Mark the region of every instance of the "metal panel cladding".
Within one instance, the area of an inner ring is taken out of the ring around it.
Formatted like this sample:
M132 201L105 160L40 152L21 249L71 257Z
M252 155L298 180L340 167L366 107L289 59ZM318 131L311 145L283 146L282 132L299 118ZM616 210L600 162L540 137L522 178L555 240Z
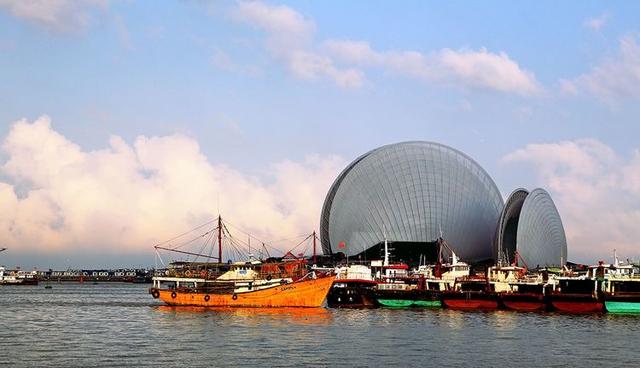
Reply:
M508 198L500 217L498 224L494 250L494 259L499 263L510 263L514 260L514 256L516 249L518 227L520 214L525 200L529 193L526 189L520 188L512 192Z
M525 199L520 212L517 234L517 250L529 267L553 265L561 265L567 261L567 242L561 218L551 197L544 189L538 188L530 192Z
M430 242L437 240L441 230L444 237L462 258L471 261L492 258L492 244L497 222L503 206L503 201L499 191L490 176L473 160L462 152L438 143L414 141L388 145L373 150L356 159L335 180L324 202L321 219L321 241L325 253L342 251L349 255L357 254L383 240L385 231L390 241Z

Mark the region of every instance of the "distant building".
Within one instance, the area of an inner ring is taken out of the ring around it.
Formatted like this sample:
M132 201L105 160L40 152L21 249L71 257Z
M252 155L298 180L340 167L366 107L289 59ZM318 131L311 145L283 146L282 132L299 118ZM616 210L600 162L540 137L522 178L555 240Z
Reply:
M540 245L547 239L565 238L557 210L548 196L543 200L536 191L523 212L508 210L495 183L481 166L464 153L439 143L414 141L382 146L364 154L349 164L335 180L327 195L322 209L320 233L324 254L342 252L351 257L379 259L381 246L385 238L391 242L395 257L414 264L423 256L433 259L436 253L435 242L441 234L463 259L473 262L494 259L506 249L509 255L503 258L512 259L516 249L529 266L559 264L561 260L560 252L550 253L548 249L562 247L559 240L551 245ZM504 232L501 224L508 224L511 218L523 219L521 227L506 226ZM516 234L515 243L504 244L504 239L513 240L511 229ZM540 230L553 235L537 236ZM562 257L566 262L566 240ZM541 222L550 224L538 226Z

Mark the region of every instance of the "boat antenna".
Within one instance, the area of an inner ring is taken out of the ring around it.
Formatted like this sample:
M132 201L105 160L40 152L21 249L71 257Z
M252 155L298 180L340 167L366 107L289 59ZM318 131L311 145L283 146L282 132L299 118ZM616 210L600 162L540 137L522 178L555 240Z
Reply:
M388 243L385 225L383 223L384 246L384 266L388 266L389 264L389 260Z

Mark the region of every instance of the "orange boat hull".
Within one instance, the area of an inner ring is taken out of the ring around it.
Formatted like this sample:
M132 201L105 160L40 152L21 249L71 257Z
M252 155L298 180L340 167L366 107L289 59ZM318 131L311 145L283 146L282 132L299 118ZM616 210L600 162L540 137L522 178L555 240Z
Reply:
M299 281L266 289L234 294L218 294L175 290L159 289L159 299L168 304L174 306L226 307L321 307L334 281L334 277L324 277L322 278Z

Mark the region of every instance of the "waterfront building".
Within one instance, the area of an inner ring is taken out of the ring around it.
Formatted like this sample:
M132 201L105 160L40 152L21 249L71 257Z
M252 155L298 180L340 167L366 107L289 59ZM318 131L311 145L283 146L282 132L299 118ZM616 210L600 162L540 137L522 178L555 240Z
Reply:
M499 220L496 237L494 258L504 263L511 263L516 257L516 251L520 261L530 267L558 265L564 264L567 260L567 243L562 221L555 205L549 193L540 187L530 192L521 188L514 191L508 198Z
M558 265L567 258L566 241L559 214L547 192L541 189L525 194L517 190L505 204L498 188L487 172L469 156L455 149L439 143L420 141L410 141L383 146L367 152L350 163L336 178L325 199L321 215L320 234L324 254L343 253L347 256L362 259L380 259L385 238L389 241L396 259L415 264L421 259L434 260L437 254L436 242L442 235L464 261L477 262L498 260L497 255L506 252L511 260L516 250L532 267L538 265ZM522 202L514 203L521 196Z

